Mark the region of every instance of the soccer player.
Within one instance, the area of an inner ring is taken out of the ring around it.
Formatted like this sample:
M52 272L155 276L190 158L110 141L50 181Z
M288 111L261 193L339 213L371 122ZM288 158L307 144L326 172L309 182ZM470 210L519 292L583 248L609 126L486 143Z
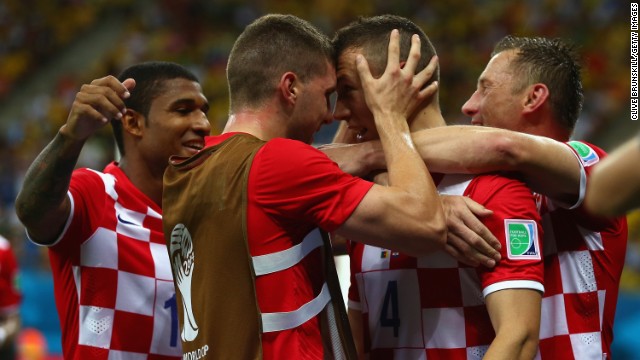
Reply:
M171 154L196 154L204 145L204 136L210 134L210 125L207 118L208 102L196 77L184 67L173 63L149 62L128 67L118 77L108 76L84 85L77 94L66 123L30 167L16 202L16 211L33 242L48 247L54 280L55 297L62 328L63 356L67 359L97 359L130 358L181 359L182 354L177 321L177 306L173 281L162 230L162 177ZM112 125L115 138L121 157L119 162L112 162L101 172L89 169L73 169L86 140L110 121Z
M406 119L436 86L424 86L436 64L414 74L420 54L418 37L414 37L410 59L402 67L398 59L398 32L392 32L386 70L378 80L371 76L363 59L358 59L358 67L386 156L390 180L388 188L345 174L321 152L310 146L315 132L333 118L329 99L337 84L330 40L307 22L291 15L266 15L248 25L233 46L227 68L230 97L230 116L222 135L206 138L206 148L187 160L173 159L165 175L163 201L165 216L163 220L176 283L180 296L182 334L185 357L291 359L339 358L348 353L349 338L327 337L333 326L341 326L331 314L337 307L328 306L331 296L327 289L331 276L326 273L331 268L321 258L331 256L320 240L309 235L317 227L359 240L419 255L441 248L445 242L446 230L441 205L429 172L413 146Z
M582 108L583 98L579 64L573 49L559 40L507 37L498 43L492 57L478 81L478 88L461 110L471 117L474 124L488 127L450 126L419 131L412 134L423 158L433 171L460 173L477 173L489 171L518 171L536 193L545 231L545 294L543 299L540 338L540 354L543 358L598 359L611 357L612 332L620 277L626 252L627 226L625 217L606 219L591 212L582 204L588 179L594 167L606 154L594 145L581 141L568 141ZM378 168L384 166L377 144L371 143L332 149L334 158L344 166ZM349 158L367 159L363 165L358 162L347 163Z
M352 278L349 294L349 315L360 356L384 359L456 358L493 358L526 359L535 356L540 317L540 303L544 289L542 284L543 272L539 218L531 191L520 181L493 174L476 176L464 175L438 176L438 189L441 194L467 196L494 212L481 220L502 243L502 258L492 270L483 266L475 268L457 262L455 258L443 251L415 258L387 247L373 246L354 241L350 241L351 274ZM338 31L333 41L337 57L338 95L335 112L336 119L345 120L351 130L363 141L379 138L366 102L354 61L358 54L364 54L375 76L383 72L386 53L384 47L389 29L400 28L403 48L401 59L407 59L409 38L412 33L420 33L423 54L435 55L435 50L424 33L408 19L389 15L361 19ZM445 125L436 97L407 120L412 131ZM517 314L519 321L512 321Z
M573 196L579 200L573 204L554 197L540 196L538 201L545 231L545 292L542 304L542 317L540 333L540 355L542 359L597 359L610 358L613 326L620 277L625 257L627 237L626 218L603 218L590 213L581 203L585 183L580 187L574 187ZM463 106L462 111L472 118L472 124L503 128L545 137L567 143L567 147L575 153L588 177L592 169L606 154L596 146L582 141L568 141L582 106L583 98L579 64L574 49L561 41L542 38L523 38L507 36L496 45L491 59L478 79L478 88ZM556 158L565 157L566 149L556 152ZM557 161L551 158L546 168L552 168Z

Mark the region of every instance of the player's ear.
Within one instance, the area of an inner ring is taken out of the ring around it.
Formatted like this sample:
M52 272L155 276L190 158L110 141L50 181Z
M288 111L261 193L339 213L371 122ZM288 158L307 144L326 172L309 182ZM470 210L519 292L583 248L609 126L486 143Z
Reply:
M291 72L285 72L281 77L278 86L278 91L282 100L286 103L292 106L296 103L300 90L300 83L299 79L295 73Z
M121 120L123 130L135 136L142 136L145 126L145 117L141 114L133 109L127 108Z
M530 113L534 112L541 106L546 102L549 96L549 91L546 85L541 83L537 83L530 86L526 89L525 96L523 99L523 113Z

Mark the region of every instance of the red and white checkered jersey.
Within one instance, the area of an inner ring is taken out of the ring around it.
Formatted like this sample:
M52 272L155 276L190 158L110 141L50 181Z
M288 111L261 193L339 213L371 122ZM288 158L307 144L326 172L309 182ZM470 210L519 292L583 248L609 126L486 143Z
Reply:
M582 206L571 209L561 207L545 197L540 196L538 201L544 229L545 293L543 298L540 337L540 352L538 357L544 359L604 359L611 358L612 331L618 292L619 281L625 258L627 238L627 229L626 218L605 219L588 214ZM568 143L583 165L588 178L591 168L607 154L596 146L583 142L573 141Z
M0 315L6 315L20 311L19 310L19 305L21 300L21 296L17 286L18 268L16 259L8 240L1 236L0 237Z
M175 293L165 240L162 231L162 219L160 207L134 186L116 164L107 165L103 173L87 169L74 170L68 195L72 203L71 214L60 237L49 249L53 275L56 301L61 323L63 352L65 359L150 359L180 359L182 355L178 329Z
M318 227L332 232L344 223L356 208L373 184L345 173L323 153L312 147L299 141L277 138L269 141L258 151L252 163L247 186L247 236L249 251L254 260L254 270L257 274L255 258L266 256L279 256L292 248L306 247L309 232ZM315 316L296 327L270 331L266 331L265 313L293 313L310 305L314 299L320 299L326 291L325 277L322 271L323 264L321 247L315 247L300 260L285 269L256 276L255 287L259 309L263 316L262 350L264 359L319 359L326 358L323 348L323 338L321 333L320 316ZM215 145L235 134L227 133L219 136L206 138L206 146Z
M494 269L468 267L442 251L417 259L397 252L353 242L349 246L351 261L351 286L349 290L349 307L362 312L365 351L370 354L370 359L482 359L495 335L484 301L485 297L498 290L521 288L543 291L543 267L541 250L539 217L531 191L521 182L496 175L469 176L465 175L446 175L437 187L441 194L469 196L477 202L494 211L493 215L483 219L484 223L502 243L502 259Z

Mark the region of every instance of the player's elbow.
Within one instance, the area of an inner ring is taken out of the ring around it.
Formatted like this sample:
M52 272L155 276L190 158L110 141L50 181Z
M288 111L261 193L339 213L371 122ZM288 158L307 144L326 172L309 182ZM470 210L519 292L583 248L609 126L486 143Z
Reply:
M514 170L521 166L526 160L527 152L523 150L522 144L511 134L501 134L494 134L488 146L489 148L489 152L495 154L496 157L501 160L504 166L501 166L502 170Z

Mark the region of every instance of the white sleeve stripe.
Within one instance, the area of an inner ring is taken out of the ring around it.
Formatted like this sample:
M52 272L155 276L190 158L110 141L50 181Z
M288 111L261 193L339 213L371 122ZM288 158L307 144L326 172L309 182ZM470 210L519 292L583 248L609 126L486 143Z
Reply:
M299 263L303 259L312 251L322 246L323 244L319 230L316 229L307 235L302 242L290 248L278 252L252 257L252 260L256 276L260 276L287 269Z
M581 162L580 170L581 174L580 175L580 181L579 198L575 204L568 209L570 210L574 209L580 206L583 202L586 192L586 180L587 182L586 172L584 166L582 166Z
M544 294L544 287L541 283L537 281L527 280L510 280L508 281L504 281L492 284L488 286L483 289L483 295L485 298L490 294L497 291L501 290L510 289L529 289L536 290Z
M331 296L328 289L328 286L325 282L319 295L296 310L288 312L284 312L262 313L262 329L263 333L292 329L301 325L320 313L331 300Z
M47 247L51 247L55 245L61 241L69 227L73 218L74 212L74 201L73 197L69 191L67 191L67 195L70 201L70 212L62 231L56 240L50 244L45 244L39 243L33 240L26 229L25 230L26 235L28 240L34 244L38 246Z
M549 199L554 202L554 204L562 208L568 209L570 210L578 208L583 202L586 192L586 180L587 182L585 167L579 155L577 154L575 149L568 144L569 143L563 142L569 149L576 159L580 168L580 174L579 197L573 205L564 203L550 198Z

